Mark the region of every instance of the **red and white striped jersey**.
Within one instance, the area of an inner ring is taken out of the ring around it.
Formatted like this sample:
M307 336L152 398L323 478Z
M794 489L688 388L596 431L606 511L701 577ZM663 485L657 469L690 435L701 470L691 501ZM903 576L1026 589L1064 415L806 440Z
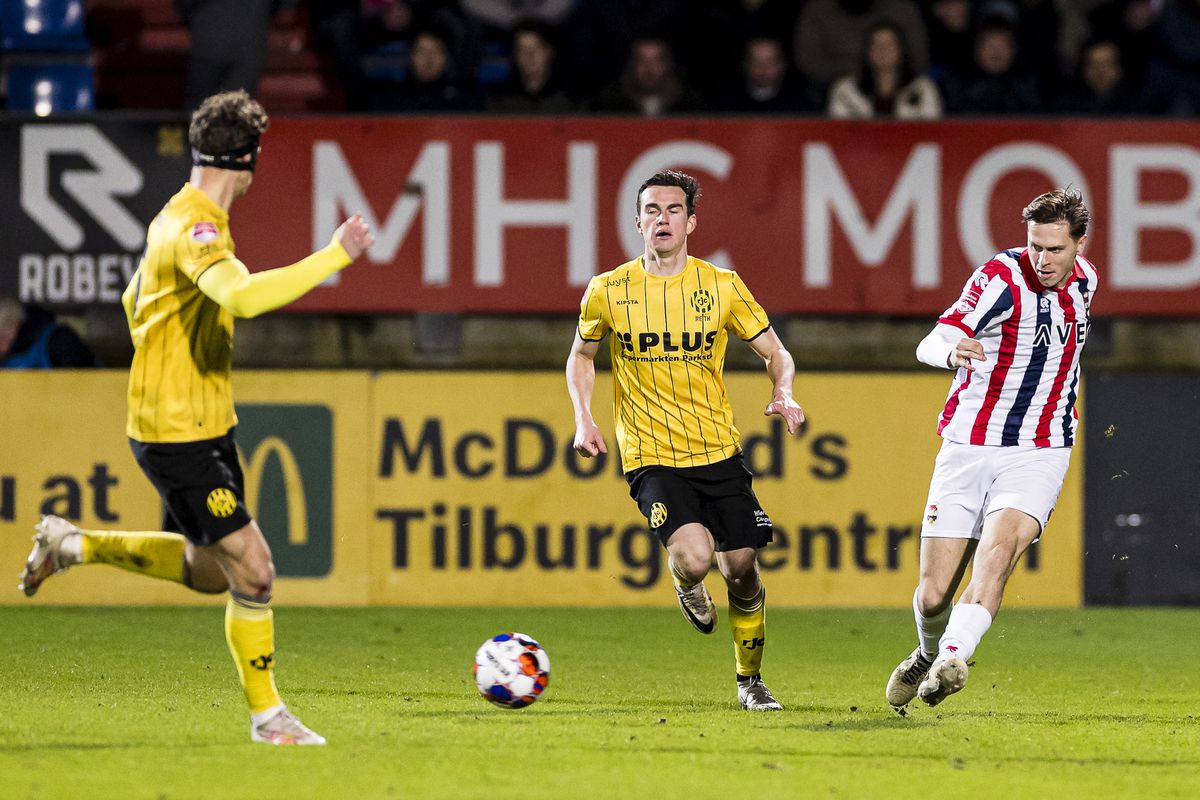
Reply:
M1025 248L1003 251L972 273L959 300L940 317L939 323L953 326L982 343L987 358L972 371L958 369L936 430L949 441L979 445L1061 447L1074 445L1078 419L1074 407L1079 386L1080 356L1088 331L1090 305L1097 288L1097 268L1086 259L1077 255L1073 273L1063 289L1042 288Z

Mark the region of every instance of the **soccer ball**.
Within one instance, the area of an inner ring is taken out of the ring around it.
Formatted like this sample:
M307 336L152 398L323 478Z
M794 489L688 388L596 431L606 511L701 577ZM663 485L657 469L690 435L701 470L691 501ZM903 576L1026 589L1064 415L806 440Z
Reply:
M493 703L508 708L522 708L535 702L549 684L550 664L548 656L536 640L522 633L501 633L485 641L476 652L473 671L477 687L483 697Z

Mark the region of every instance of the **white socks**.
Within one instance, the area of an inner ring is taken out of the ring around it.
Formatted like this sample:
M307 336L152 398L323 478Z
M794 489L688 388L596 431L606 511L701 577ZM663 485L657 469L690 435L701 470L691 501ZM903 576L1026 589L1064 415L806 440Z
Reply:
M939 647L939 641L945 631L954 605L952 603L939 613L933 616L923 616L919 609L916 592L914 593L913 606L917 629L919 637L921 654L931 661L936 657Z
M947 657L955 656L965 661L970 659L982 638L991 625L992 616L983 606L975 603L959 603L953 607L945 631L938 644L939 657Z

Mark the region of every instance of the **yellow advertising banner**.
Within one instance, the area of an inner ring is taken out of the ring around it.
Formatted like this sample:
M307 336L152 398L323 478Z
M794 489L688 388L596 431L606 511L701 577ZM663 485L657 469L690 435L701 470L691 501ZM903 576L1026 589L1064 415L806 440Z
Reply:
M384 604L642 606L675 604L664 550L650 534L613 457L611 381L601 372L593 398L593 411L610 447L608 459L583 459L572 450L573 416L560 374L499 373L398 373L379 376L375 384L376 502L372 562L390 567L373 572L371 601ZM735 373L725 376L757 496L775 524L775 540L760 556L772 606L909 606L917 579L920 523L939 440L933 429L949 383L946 375L800 375L795 392L810 421L802 435L790 438L779 419L763 417L771 386L764 374ZM1009 584L1007 605L1077 606L1082 599L1082 452L1077 452L1051 527ZM723 598L718 575L709 578L715 596Z
M573 418L562 375L556 372L304 372L241 372L235 378L239 419L237 438L245 471L248 502L271 544L279 576L275 594L279 604L667 606L675 604L664 552L634 504L615 458L583 459L572 450ZM940 374L800 375L795 390L810 420L802 435L790 438L777 418L763 418L770 383L762 373L730 373L726 378L756 492L775 525L775 541L760 554L772 606L909 606L917 577L920 523L938 440L932 429L949 382ZM124 432L126 374L116 371L0 373L0 574L12 575L12 590L0 591L0 603L27 602L14 587L39 513L57 513L89 529L160 530L160 501L132 458ZM1077 606L1082 598L1082 452L1078 446L1053 522L1009 584L1006 605ZM107 567L86 566L49 581L32 603L220 603L214 598ZM592 406L612 453L611 382L601 371ZM711 588L720 599L719 576L712 575Z
M124 432L127 373L114 371L31 371L0 374L0 574L11 577L11 587L0 587L0 602L142 604L224 604L224 598L197 594L177 584L152 580L105 566L76 567L46 583L32 602L16 590L17 576L28 552L35 522L45 513L59 514L86 529L161 530L163 513L158 495L135 462ZM366 372L244 372L234 376L239 422L236 437L245 474L248 504L270 542L279 577L275 590L276 601L285 604L364 604L369 601L366 529L371 520L369 439L370 379Z

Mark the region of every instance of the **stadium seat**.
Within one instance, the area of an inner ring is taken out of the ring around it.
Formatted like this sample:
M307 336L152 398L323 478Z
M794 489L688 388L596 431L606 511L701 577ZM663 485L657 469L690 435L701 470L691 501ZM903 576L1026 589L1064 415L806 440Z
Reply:
M0 50L28 52L88 52L89 44L84 32L84 0L0 0Z
M89 111L94 110L94 86L92 69L88 64L47 62L43 63L21 62L14 63L10 61L6 66L8 89L8 111L32 112L42 117L55 113Z

